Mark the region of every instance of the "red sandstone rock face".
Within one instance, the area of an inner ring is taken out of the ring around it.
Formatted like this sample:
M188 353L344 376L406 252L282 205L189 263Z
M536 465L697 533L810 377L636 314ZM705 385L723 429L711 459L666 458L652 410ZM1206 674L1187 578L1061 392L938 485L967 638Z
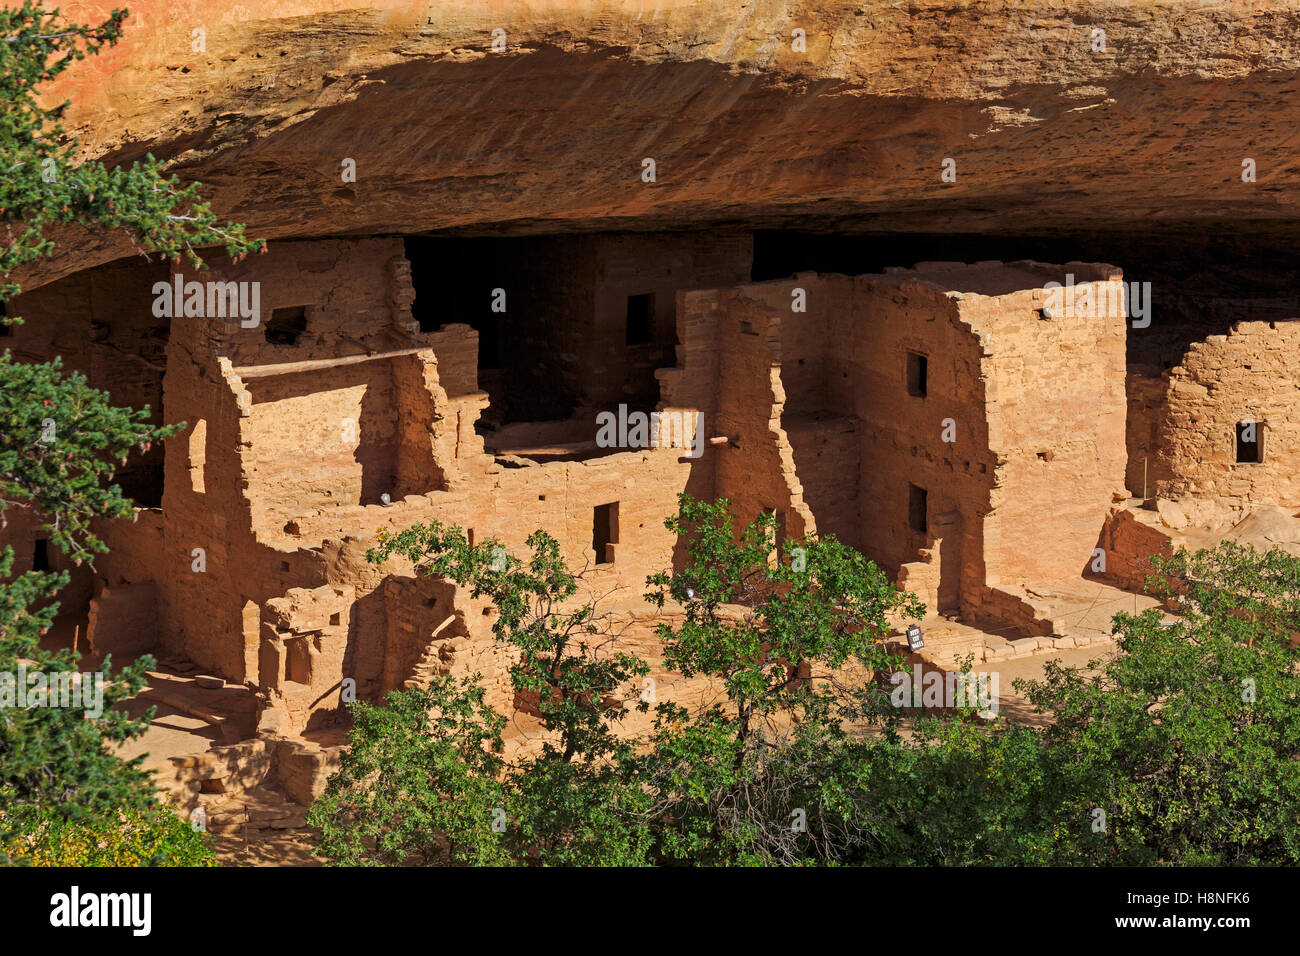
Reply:
M1082 223L1180 223L1228 218L1295 219L1297 174L1282 126L1300 107L1292 72L1300 66L1300 12L1282 3L1000 2L833 0L802 4L757 0L742 4L616 0L516 3L289 0L268 6L220 0L138 0L120 46L74 67L55 93L73 99L70 122L89 155L126 159L148 152L171 158L177 173L206 182L218 208L270 237L424 231L446 228L532 230L663 227L707 220L783 221L799 215L819 223L869 213L876 228L936 231L1050 231ZM39 281L128 252L125 246L67 242ZM87 20L106 14L109 3L77 3L68 12ZM1256 160L1258 182L1241 182L1242 159ZM945 156L956 160L957 182L939 179ZM645 157L658 163L653 185L640 180ZM357 162L357 183L343 183L340 163ZM506 52L491 53L492 30L505 30ZM806 51L793 50L795 29L806 31ZM1094 50L1093 30L1105 30L1105 51Z

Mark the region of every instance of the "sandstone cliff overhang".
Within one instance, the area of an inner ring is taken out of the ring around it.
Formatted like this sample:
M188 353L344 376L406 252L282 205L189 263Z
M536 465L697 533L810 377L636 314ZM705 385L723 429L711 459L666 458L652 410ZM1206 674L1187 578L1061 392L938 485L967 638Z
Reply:
M125 161L152 151L184 178L204 181L217 209L271 238L439 231L508 233L671 228L711 222L844 228L868 219L874 229L918 232L1052 233L1085 225L1193 231L1245 220L1284 232L1300 213L1284 123L1300 109L1300 10L1283 3L1094 2L918 0L904 4L862 0L641 3L629 0L508 3L297 0L268 7L216 0L185 7L144 0L133 4L124 42L74 67L53 92L74 102L68 121L89 156ZM27 286L131 252L119 240L70 236ZM107 12L107 4L76 4L71 13L89 19ZM356 160L355 185L339 176L344 159ZM1243 160L1255 160L1258 182L1242 182ZM956 182L941 181L943 159L955 160ZM656 160L656 182L641 181L645 158Z

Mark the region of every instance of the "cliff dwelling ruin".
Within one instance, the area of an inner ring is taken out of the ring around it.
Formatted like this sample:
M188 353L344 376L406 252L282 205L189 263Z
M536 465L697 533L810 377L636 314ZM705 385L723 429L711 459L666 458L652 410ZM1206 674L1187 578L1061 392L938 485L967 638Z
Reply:
M148 2L137 76L73 77L74 119L93 153L124 160L151 150L209 187L217 206L271 240L268 254L195 273L98 240L69 245L6 307L27 320L0 340L21 361L60 359L122 405L149 406L156 422L186 422L184 433L129 460L117 478L138 504L135 517L100 529L111 552L72 573L62 615L97 655L156 654L155 699L204 722L212 748L171 757L168 784L189 805L270 782L304 805L321 786L344 725L342 687L368 700L439 673L485 676L494 706L516 712L490 609L451 583L365 560L377 534L435 518L516 548L541 527L639 622L646 575L672 565L677 543L663 525L680 492L730 500L740 519L772 511L785 539L831 534L863 552L927 604L925 660L999 660L1105 640L1109 615L1138 601L1146 559L1184 540L1298 541L1300 437L1294 195L1240 182L1209 136L1172 132L1150 167L1129 160L1150 102L1194 116L1199 103L1230 94L1274 117L1300 95L1270 73L1190 74L1198 53L1144 47L1155 72L1144 86L1130 81L1131 62L1067 56L1045 74L987 24L990 59L973 75L947 70L932 49L885 84L877 52L845 63L821 45L806 60L760 64L757 40L699 57L645 52L662 28L624 16L584 24L590 49L546 19L512 25L507 53L463 52L491 23L387 19L381 2L343 13L307 2L295 32L215 14L202 54ZM8 511L0 539L18 552L17 572L63 564L26 514ZM668 14L676 34L723 33L718 9ZM644 437L597 438L601 414L648 422ZM1149 283L1149 322L1117 307L1129 282ZM1067 285L1108 306L1060 313L1048 304ZM941 159L958 156L953 184L940 179ZM650 625L629 632L653 655ZM641 178L645 156L658 159L653 182ZM846 24L855 5L829 4Z

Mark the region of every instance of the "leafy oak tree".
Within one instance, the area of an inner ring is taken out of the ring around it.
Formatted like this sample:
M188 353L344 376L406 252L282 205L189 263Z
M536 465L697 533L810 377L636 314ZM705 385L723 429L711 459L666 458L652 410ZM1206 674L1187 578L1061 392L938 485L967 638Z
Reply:
M834 749L819 778L822 791L837 794L858 826L838 831L833 844L841 862L932 865L1294 865L1300 857L1300 578L1300 559L1277 549L1266 553L1226 541L1212 549L1154 559L1148 590L1169 601L1176 618L1156 610L1114 617L1117 651L1082 668L1047 661L1044 678L1016 683L1046 719L1042 727L941 718L918 721L907 739L857 737Z
M200 248L218 246L233 258L263 249L261 241L246 240L242 226L221 222L199 196L198 184L184 185L151 156L125 167L77 159L77 145L61 124L68 103L43 108L41 93L74 62L95 54L120 39L127 13L117 9L98 25L76 24L30 0L0 11L0 293L6 325L22 324L13 300L21 290L13 275L54 252L53 227L122 231L138 251L202 267ZM175 433L178 427L151 427L148 411L117 408L79 374L64 375L60 361L23 365L6 350L0 361L0 523L9 508L29 509L52 544L77 563L91 560L106 547L91 529L96 519L130 516L133 506L111 479L129 455ZM10 844L32 818L47 820L46 812L89 827L123 809L141 811L156 798L137 761L123 762L112 753L115 745L142 732L147 723L110 710L95 721L65 707L0 708L0 848ZM29 671L76 671L76 657L71 652L42 650L38 641L55 620L57 592L69 581L66 573L31 572L14 577L14 552L7 545L0 553L0 672L13 672L21 661ZM146 658L110 677L110 661L104 661L106 708L139 689L152 662Z

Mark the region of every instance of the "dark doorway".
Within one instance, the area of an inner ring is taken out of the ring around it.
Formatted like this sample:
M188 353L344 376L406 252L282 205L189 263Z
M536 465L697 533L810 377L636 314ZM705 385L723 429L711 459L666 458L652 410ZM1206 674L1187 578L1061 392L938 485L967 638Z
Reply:
M928 384L928 361L926 356L915 353L908 353L907 360L906 376L908 393L915 397L926 397Z
M654 294L647 294L628 295L627 302L625 345L630 346L648 345L654 343L654 325L655 309Z
M508 279L513 249L505 240L483 239L452 240L423 237L407 237L404 241L405 256L410 263L415 298L412 304L412 314L422 332L434 332L446 324L467 323L479 333L478 366L480 370L502 369L501 341L504 317L512 306L521 305Z
M567 247L550 238L460 238L407 237L404 244L416 296L410 309L422 332L435 332L450 324L467 324L478 333L478 387L490 396L490 404L477 422L481 434L514 423L566 420L573 412L578 378L565 356L572 354L579 316L572 304L582 281L581 264L565 254Z
M48 545L48 539L42 539L35 540L33 550L32 569L34 572L43 573L49 572L51 569Z
M928 495L927 490L909 483L909 526L915 532L923 534L928 531Z

